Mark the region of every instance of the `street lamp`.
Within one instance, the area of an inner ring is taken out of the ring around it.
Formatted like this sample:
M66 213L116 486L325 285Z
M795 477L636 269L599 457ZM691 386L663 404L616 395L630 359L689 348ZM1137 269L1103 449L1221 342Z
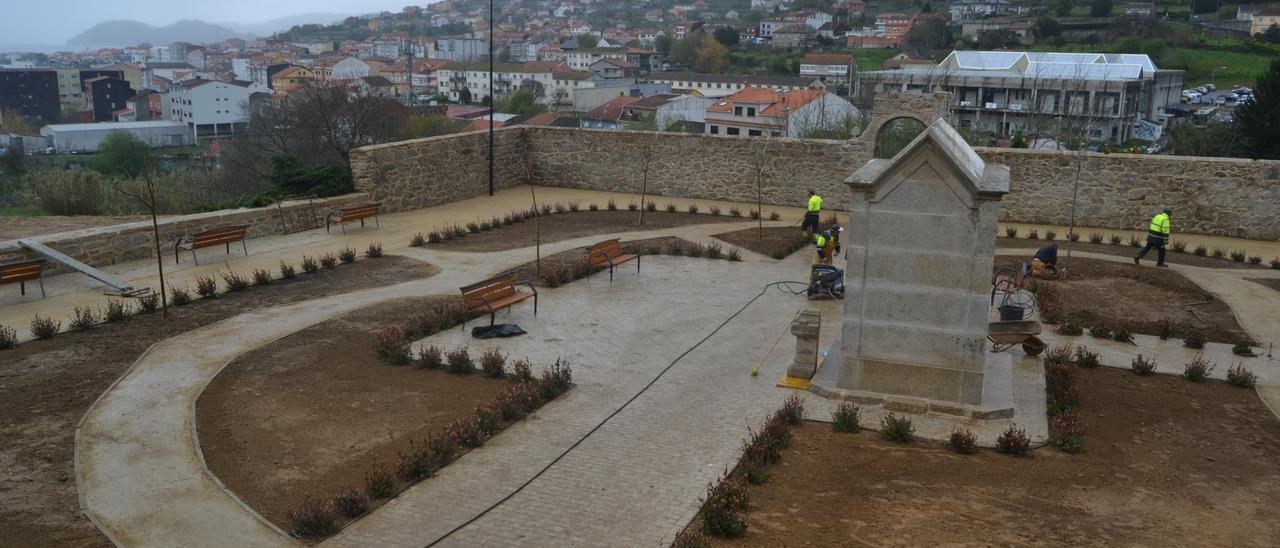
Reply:
M1216 72L1219 70L1224 70L1228 68L1227 66L1221 66L1214 68L1211 72L1211 84L1213 84L1216 91Z

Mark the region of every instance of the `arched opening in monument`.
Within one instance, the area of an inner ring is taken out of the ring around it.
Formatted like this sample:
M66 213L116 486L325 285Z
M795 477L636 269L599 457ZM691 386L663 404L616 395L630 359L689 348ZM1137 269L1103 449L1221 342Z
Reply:
M899 152L917 136L927 128L923 123L913 118L902 117L890 120L881 126L876 136L874 158L891 158Z

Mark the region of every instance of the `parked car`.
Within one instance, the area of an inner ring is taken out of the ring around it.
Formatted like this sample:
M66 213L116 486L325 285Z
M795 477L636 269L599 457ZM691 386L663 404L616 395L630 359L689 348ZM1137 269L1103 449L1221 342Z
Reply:
M1214 99L1214 104L1221 105L1225 105L1227 102L1227 97L1223 95L1220 95Z
M1230 90L1234 93L1239 94L1251 94L1252 90L1247 87L1241 86Z
M1195 89L1198 93L1203 94L1208 94L1210 90L1207 86L1203 85L1196 88Z
M1211 92L1216 90L1216 85L1211 83L1210 84L1206 84L1201 87L1207 88L1207 90Z

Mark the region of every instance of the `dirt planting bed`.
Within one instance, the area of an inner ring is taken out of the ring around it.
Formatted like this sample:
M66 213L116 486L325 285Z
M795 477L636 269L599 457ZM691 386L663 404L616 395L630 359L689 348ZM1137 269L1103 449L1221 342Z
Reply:
M1212 268L1233 269L1267 269L1271 257L1262 257L1263 262L1257 265L1234 261L1229 258L1217 258L1210 256L1200 256L1193 254L1190 247L1183 253L1175 252L1171 247L1167 249L1166 263ZM1037 249L1051 243L1057 243L1059 247L1059 261L1071 269L1065 258L1067 242L1059 237L1058 241L1034 240L1033 239L997 237L997 247L1008 249L1020 248ZM1073 250L1133 258L1141 248L1130 247L1126 242L1119 245L1111 245L1106 243L1096 244L1084 241L1072 242ZM1143 260L1144 266L1155 266L1157 251L1152 249ZM1028 254L1023 261L1030 262L1032 254ZM1223 249L1228 253L1232 250Z
M763 228L763 239L761 235L761 231L758 227L733 231L713 236L732 245L738 246L775 259L783 258L798 250L808 246L804 240L801 232L798 227L767 227Z
M683 212L670 213L665 211L645 212L644 226L637 225L639 212L626 211L624 204L618 204L625 210L613 211L604 210L601 203L602 210L588 211L585 206L578 212L551 213L540 217L538 221L542 244L598 234L607 234L639 230L652 230L697 224L741 221L745 218L735 218L725 215L712 215L705 212L694 214ZM453 240L427 244L427 248L463 251L487 252L521 248L535 245L534 221L530 219L521 222L467 235ZM476 222L490 222L488 218Z
M136 222L151 219L145 216L0 216L0 241L29 237L94 227Z
M1214 381L1196 384L1171 376L1139 377L1122 369L1079 370L1085 453L1070 455L1040 447L1029 457L1012 457L986 449L973 456L958 455L941 444L916 441L903 445L881 440L876 433L840 434L824 423L804 423L764 484L749 487L748 530L743 539L714 541L718 545L785 546L928 545L1127 545L1274 546L1280 530L1280 424L1253 392Z
M457 300L457 296L441 296L374 305L313 326L237 358L216 377L197 401L197 426L201 446L211 470L233 491L261 514L287 531L293 528L288 513L299 507L308 494L327 497L349 488L363 489L366 471L382 466L393 468L409 441L441 430L456 419L472 415L478 402L487 402L509 383L478 375L452 375L443 371L385 364L375 352L377 330L442 300Z
M438 270L429 265L402 257L389 257L362 261L313 274L300 274L293 280L278 280L267 287L257 287L173 308L167 320L157 313L132 316L122 322L97 326L89 331L59 334L52 339L25 343L12 350L0 351L0 450L5 473L0 479L0 545L31 546L110 546L109 542L80 514L74 478L73 458L75 425L94 400L153 343L239 314L268 307L430 276Z
M1122 326L1133 333L1159 335L1165 322L1198 330L1210 341L1230 343L1252 341L1241 327L1229 306L1176 271L1151 267L1140 267L1096 259L1074 258L1066 279L1050 282L1039 282L1054 287L1060 296L1062 314L1086 329L1102 323L1114 329ZM997 267L1015 265L1024 258L1001 255L996 258Z
M514 269L517 278L531 280L535 285L545 287L559 286L587 275L588 254L585 247L554 254L541 259L541 270L532 261ZM702 245L674 237L661 237L620 242L624 250L645 255L662 255L693 256L711 259L736 261L741 260L740 255L731 255L736 250L726 250L720 247ZM626 272L635 272L636 266L634 260L615 267L615 273ZM709 255L714 247L715 256Z

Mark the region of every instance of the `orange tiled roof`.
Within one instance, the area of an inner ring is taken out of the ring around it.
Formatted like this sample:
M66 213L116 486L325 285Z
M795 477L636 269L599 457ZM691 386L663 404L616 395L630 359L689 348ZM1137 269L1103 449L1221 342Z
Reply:
M770 116L785 117L789 111L807 104L827 93L825 90L804 89L787 92L779 92L769 88L759 87L748 87L706 107L708 112L721 112L732 113L735 103L766 104L759 114L763 116Z

